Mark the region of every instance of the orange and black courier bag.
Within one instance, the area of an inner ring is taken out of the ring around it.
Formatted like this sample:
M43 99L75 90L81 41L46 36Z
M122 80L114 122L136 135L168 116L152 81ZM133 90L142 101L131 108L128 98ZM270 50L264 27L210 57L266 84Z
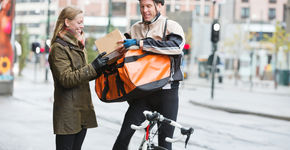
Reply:
M95 80L95 90L100 100L104 102L120 102L128 100L137 98L144 95L159 89L167 84L171 75L171 64L170 57L166 55L155 54L143 51L140 49L136 49L132 50L129 50L114 64L105 71L100 77Z

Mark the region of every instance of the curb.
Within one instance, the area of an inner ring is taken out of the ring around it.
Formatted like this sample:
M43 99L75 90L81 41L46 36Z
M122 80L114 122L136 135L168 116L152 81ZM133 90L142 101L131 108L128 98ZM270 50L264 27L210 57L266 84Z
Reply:
M191 100L190 99L190 103L197 106L200 106L216 110L220 110L225 111L230 113L245 114L258 116L263 117L275 119L287 121L290 121L290 117L282 116L273 115L269 114L254 112L248 111L237 109L229 108L227 107L217 106L201 103Z

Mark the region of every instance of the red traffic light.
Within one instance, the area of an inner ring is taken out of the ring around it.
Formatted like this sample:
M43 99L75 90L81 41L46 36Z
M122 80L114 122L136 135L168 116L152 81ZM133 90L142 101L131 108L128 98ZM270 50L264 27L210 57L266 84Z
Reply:
M189 50L190 49L190 45L189 44L185 44L184 47L184 49Z

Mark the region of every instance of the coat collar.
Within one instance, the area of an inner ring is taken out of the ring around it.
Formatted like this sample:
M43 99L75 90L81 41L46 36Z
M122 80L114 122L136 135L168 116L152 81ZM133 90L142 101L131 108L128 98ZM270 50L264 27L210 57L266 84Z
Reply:
M163 16L161 14L155 21L149 24L147 24L144 22L140 21L140 24L146 25L150 25L149 26L157 24L160 20L164 20L167 18Z
M60 32L59 33L59 37L70 44L71 46L72 44L74 48L75 47L81 50L82 49L84 49L84 44L82 43L81 42L76 36L76 35L72 33L72 31L68 29L65 29ZM80 36L84 36L82 35L84 34L80 35Z

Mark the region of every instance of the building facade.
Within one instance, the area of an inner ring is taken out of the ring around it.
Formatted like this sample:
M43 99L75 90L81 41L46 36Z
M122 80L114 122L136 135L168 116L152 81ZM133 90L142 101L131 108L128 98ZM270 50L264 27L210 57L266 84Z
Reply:
M58 10L60 10L64 7L70 5L74 5L79 7L85 11L85 24L86 28L85 29L91 36L98 37L102 36L106 34L106 30L109 20L108 21L110 0L85 0L81 1L73 0L58 1ZM139 0L111 0L112 11L111 24L122 32L127 31L131 25L137 21L141 20L141 17L139 5ZM210 18L214 15L211 12L213 2L210 0L165 0L165 7L163 7L162 14L166 15L167 12L179 12L184 11L191 12L195 11L197 16L203 16L206 18Z
M215 0L215 6L212 0L165 0L165 6L162 11L164 15L177 12L192 12L195 17L187 19L201 19L210 24L213 18L220 18L222 23L226 24L236 24L241 25L254 36L254 41L260 41L264 34L272 34L275 30L275 22L278 21L282 22L285 21L285 8L287 0ZM112 7L111 24L122 32L127 31L132 24L141 19L138 0L111 0L111 5L109 0L51 0L50 8L50 34L52 34L54 24L61 9L70 5L80 7L85 13L85 28L87 35L97 38L106 34L109 20L109 4ZM16 26L23 24L27 26L30 37L30 41L34 41L38 39L46 39L48 0L16 0Z
M56 1L54 0L50 0L50 7L48 7L48 0L16 0L16 7L15 11L16 13L15 18L16 32L16 36L19 32L19 28L22 24L26 27L29 34L30 39L28 40L31 42L40 42L45 40L47 35L47 29L48 13L48 9L50 9L50 32L48 33L51 33L53 26L54 22L56 21L57 9Z

